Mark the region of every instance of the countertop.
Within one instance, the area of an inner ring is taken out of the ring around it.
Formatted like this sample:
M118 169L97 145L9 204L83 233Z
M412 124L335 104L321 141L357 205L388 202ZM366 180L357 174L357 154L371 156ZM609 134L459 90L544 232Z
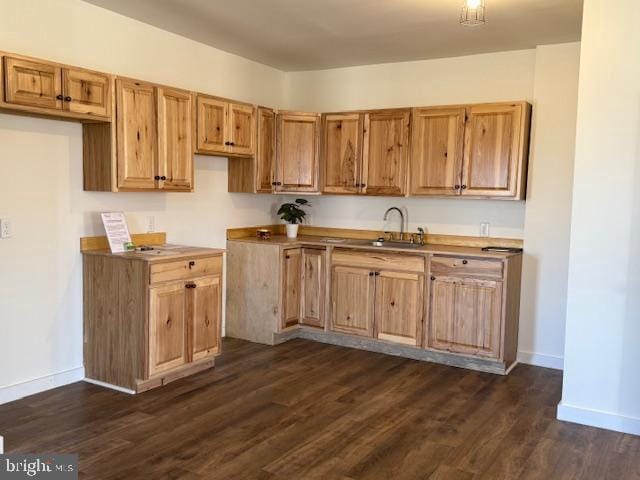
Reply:
M387 247L377 247L370 244L371 240L349 239L343 239L336 237L310 236L299 236L295 239L290 239L283 235L275 235L266 241L253 236L227 240L230 241L277 245L284 247L314 246L331 247L345 249L352 249L372 251L386 251L398 253L413 254L424 254L435 253L440 254L463 255L479 257L496 258L507 258L515 256L522 255L522 252L486 252L477 247L470 247L428 244L415 248ZM336 239L340 242L330 241Z
M199 258L224 254L225 249L218 249L199 247L194 247L169 244L163 245L153 245L154 250L144 252L138 250L129 252L119 253L112 253L109 249L84 251L83 254L88 255L108 256L115 257L139 260L153 263L177 260L189 258Z

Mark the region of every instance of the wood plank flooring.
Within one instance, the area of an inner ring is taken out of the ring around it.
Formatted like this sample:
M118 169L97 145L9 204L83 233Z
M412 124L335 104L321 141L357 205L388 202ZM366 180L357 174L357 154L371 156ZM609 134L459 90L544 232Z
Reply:
M598 479L640 479L640 438L556 421L555 412L561 393L561 371L519 365L508 378L297 339L273 348L233 339L224 339L224 354L214 369L137 396L130 396L81 382L0 406L0 434L4 434L6 452L64 452L80 454L80 478L91 479L432 479Z

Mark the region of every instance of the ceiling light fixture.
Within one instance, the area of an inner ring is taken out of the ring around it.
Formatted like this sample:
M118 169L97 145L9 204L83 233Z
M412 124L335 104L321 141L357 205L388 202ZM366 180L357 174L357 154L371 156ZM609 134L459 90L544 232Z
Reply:
M461 10L460 19L460 24L467 26L475 26L483 24L486 22L485 17L485 0L465 0Z

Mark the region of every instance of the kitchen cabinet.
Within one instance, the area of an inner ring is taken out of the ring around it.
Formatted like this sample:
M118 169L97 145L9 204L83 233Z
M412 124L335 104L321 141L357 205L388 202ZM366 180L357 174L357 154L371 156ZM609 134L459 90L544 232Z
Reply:
M116 114L115 132L110 124L83 124L84 156L84 189L92 191L192 191L194 174L192 129L193 115L193 97L189 92L134 80L117 78L116 83Z
M259 107L257 115L257 149L255 162L256 164L256 191L259 193L272 193L274 188L274 175L276 155L276 119L275 112L270 108Z
M87 378L137 392L141 392L214 365L214 357L220 353L222 293L222 253L217 250L184 247L172 255L153 256L140 253L113 255L107 250L89 250L83 252L84 316L84 360ZM127 306L114 309L114 305Z
M406 191L406 175L409 157L409 141L410 109L383 111L365 113L364 117L363 178L361 186L362 193L370 195L404 195Z
M444 108L417 108L412 110L412 149L410 165L410 195L460 195L465 119L465 108Z
M282 298L283 302L282 329L298 324L300 320L301 294L302 258L302 252L300 248L285 250L283 254L283 265L282 269L283 285L283 294Z
M323 174L323 193L341 193L352 194L360 192L362 183L362 150L363 128L363 115L358 113L328 114L323 116L323 143L322 152Z
M388 341L416 346L421 344L424 306L423 296L424 286L425 258L417 256L400 255L391 253L379 254L364 252L348 252L336 250L332 256L332 330L340 332L368 336Z
M484 198L525 199L527 164L531 109L527 102L512 103L486 104L455 107L415 108L412 114L412 149L410 167L410 195L458 196Z
M197 117L196 121L197 135L197 143L196 152L202 154L245 157L255 155L255 107L252 105L204 95L197 95Z
M375 281L374 272L367 269L342 266L333 266L331 282L331 302L332 306L331 325L331 330L339 332L372 337L374 329L374 301Z
M507 318L502 306L507 304L503 295L503 285L505 280L503 261L445 256L433 256L430 265L431 274L429 300L430 330L427 341L430 348L472 355L499 358L504 350L501 340L505 330L503 324Z
M52 114L63 112L69 112L71 116L77 114L78 118L99 117L110 118L112 101L111 92L112 79L109 75L88 70L64 66L56 63L36 60L15 56L5 56L3 62L5 91L4 98L6 103L22 107L31 107L38 109L50 110ZM38 114L40 110L34 110Z
M313 113L281 112L277 113L276 158L275 191L279 193L314 193L319 192L319 151L320 129L320 115Z
M324 307L325 297L324 293L325 287L325 250L314 248L302 248L301 307L300 324L315 327L324 327Z
M526 187L526 175L529 134L530 106L525 103L476 105L467 108L467 126L465 130L465 149L461 184L462 196L508 197L518 199L524 198Z

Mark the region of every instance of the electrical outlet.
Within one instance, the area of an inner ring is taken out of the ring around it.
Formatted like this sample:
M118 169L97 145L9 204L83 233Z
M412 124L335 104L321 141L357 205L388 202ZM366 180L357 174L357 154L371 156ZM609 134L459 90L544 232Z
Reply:
M153 216L148 216L147 219L147 232L150 233L151 233L155 231L155 217Z
M480 236L483 237L489 237L490 235L490 225L488 222L484 222L480 224Z
M12 236L12 228L10 219L6 218L2 219L0 219L0 238L5 239L11 238Z

